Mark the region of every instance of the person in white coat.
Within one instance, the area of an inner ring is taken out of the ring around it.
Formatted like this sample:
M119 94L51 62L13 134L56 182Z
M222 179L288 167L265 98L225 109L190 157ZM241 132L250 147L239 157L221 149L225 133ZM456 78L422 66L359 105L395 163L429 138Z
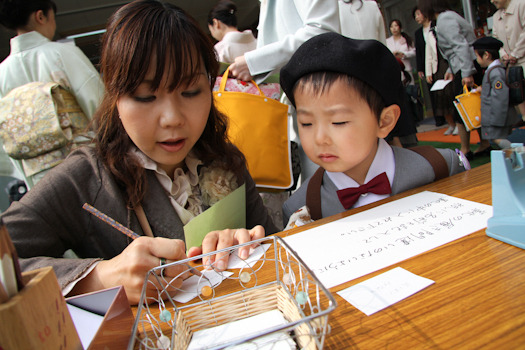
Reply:
M285 65L293 54L302 43L315 36L327 32L340 32L340 27L337 0L261 0L261 7L258 30L257 48L235 59L230 69L233 76L244 81L249 81L255 77L257 81L261 81L269 74L277 73L281 67Z
M322 33L331 32L340 33L340 26L337 0L261 0L261 7L258 30L257 47L256 49L236 58L234 63L230 67L230 71L233 77L246 81L253 80L259 83L270 75L278 73L281 67L285 65L300 46L309 39ZM294 123L294 132L291 136L291 140L299 143L299 149L301 168L301 177L303 181L314 173L317 168L306 156L302 150L297 134L297 127Z
M372 0L338 0L339 9L339 13L341 29L341 34L347 37L357 39L374 39L379 41L386 45L386 35L384 19L382 14L376 1Z

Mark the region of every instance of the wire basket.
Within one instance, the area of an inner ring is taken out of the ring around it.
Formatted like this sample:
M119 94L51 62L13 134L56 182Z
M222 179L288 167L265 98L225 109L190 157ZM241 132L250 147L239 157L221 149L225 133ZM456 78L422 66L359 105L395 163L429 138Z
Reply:
M151 269L146 276L128 349L188 349L195 334L220 326L225 327L270 312L280 312L284 320L281 324L268 327L264 324L257 325L256 329L219 343L210 343L198 349L212 349L233 348L242 343L241 349L275 349L278 341L294 342L292 349L322 349L325 337L330 330L328 323L328 314L336 308L335 299L289 246L279 236L271 236L245 244L231 247L217 252L227 252L231 261L234 255L240 265L218 273L213 269L217 261L210 266L202 265L202 258L216 254L216 252L167 264ZM179 285L183 273L166 279L162 270L177 265L184 268L184 276L191 272L198 282L189 288ZM239 259L236 254L238 247L250 245L263 254L256 262ZM196 297L184 304L175 300L180 293L195 293ZM222 282L214 283L206 277L208 271L221 276Z

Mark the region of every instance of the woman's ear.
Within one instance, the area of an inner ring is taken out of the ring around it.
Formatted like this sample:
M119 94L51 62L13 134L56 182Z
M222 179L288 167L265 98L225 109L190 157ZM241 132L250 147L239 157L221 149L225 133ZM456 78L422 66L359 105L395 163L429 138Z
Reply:
M384 108L381 113L379 120L379 124L378 135L379 138L385 138L392 131L396 124L399 118L401 111L399 106L394 104Z

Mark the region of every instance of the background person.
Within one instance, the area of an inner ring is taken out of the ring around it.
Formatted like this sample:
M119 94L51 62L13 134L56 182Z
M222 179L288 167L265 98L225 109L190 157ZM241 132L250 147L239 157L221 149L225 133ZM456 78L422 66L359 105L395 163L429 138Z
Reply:
M386 36L384 18L375 0L338 0L339 9L339 13L341 29L341 34L348 37L356 39L374 39L386 44Z
M241 56L245 53L256 48L257 42L251 30L247 30L240 32L237 27L237 7L233 1L227 0L220 0L210 11L208 15L208 27L212 37L218 41L214 47L217 53L220 62L233 63L236 57Z
M98 72L80 49L76 46L52 41L56 31L55 15L57 10L54 2L50 0L12 0L0 2L0 24L6 28L15 31L16 35L10 40L11 50L10 54L0 65L0 98L4 97L13 89L31 82L54 82L58 83L74 95L79 105L87 117L91 119L101 99L104 89ZM13 162L31 185L40 180L49 168L35 174L26 176L21 162L13 160ZM4 157L8 157L2 148L0 152Z
M525 73L525 0L490 0L498 10L493 16L493 24L492 35L503 43L500 53L501 59L503 64L517 65L521 65ZM517 106L522 117L525 118L525 101Z

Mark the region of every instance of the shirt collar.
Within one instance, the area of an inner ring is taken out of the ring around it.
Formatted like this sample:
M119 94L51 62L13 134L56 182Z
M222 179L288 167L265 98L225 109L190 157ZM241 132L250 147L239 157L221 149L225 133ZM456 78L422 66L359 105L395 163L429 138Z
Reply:
M386 172L388 178L391 186L393 182L395 171L395 160L392 148L388 144L385 140L379 138L376 154L365 178L365 184L381 173ZM327 172L326 173L338 189L342 189L350 187L356 187L360 185L357 182L342 172Z
M488 69L494 66L501 65L500 60L498 59L494 60L487 68Z
M14 37L10 40L11 49L11 53L13 54L31 49L39 46L45 43L50 42L50 40L38 32L36 31L32 31L27 33L21 34Z

